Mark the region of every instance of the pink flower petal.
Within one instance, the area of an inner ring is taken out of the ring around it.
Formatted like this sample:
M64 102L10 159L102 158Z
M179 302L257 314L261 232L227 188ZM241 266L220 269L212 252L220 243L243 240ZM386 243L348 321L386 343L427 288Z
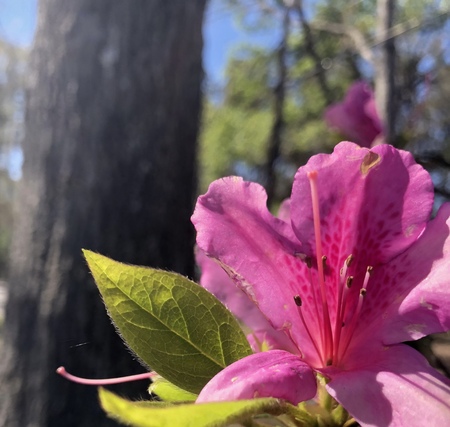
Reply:
M291 200L289 199L285 199L280 205L278 212L277 217L286 222L290 223L291 221L290 208L291 210Z
M398 150L388 145L381 145L369 150L348 142L344 142L336 146L333 154L313 156L305 166L300 168L295 177L291 201L292 223L298 239L309 248L310 254L314 252L314 233L312 209L310 184L307 173L314 170L318 170L318 184L324 253L330 258L330 264L340 268L348 255L354 254L354 265L359 264L362 272L369 265L375 266L380 263L385 263L408 248L423 231L429 218L433 202L433 186L428 173L420 166L416 164L410 153Z
M200 285L217 297L244 325L253 331L248 337L254 351L261 351L261 344L264 348L277 349L282 349L290 351L294 354L298 352L292 342L284 332L275 330L264 316L257 306L230 278L217 262L212 259L207 257L198 247L195 254L196 260L202 272L200 280Z
M422 355L405 345L398 345L379 350L378 360L359 370L335 372L327 386L328 392L363 426L405 426L447 426L450 419L450 381L439 374L430 367Z
M376 110L374 95L371 89L367 83L361 81L353 84L349 89L343 102L335 104L326 109L324 116L325 120L329 126L336 129L348 138L361 146L370 147L376 139L382 138L383 126Z
M387 262L408 248L424 230L431 211L433 200L433 189L431 180L427 172L420 166L416 164L410 154L387 145L381 145L369 150L347 141L339 144L331 155L319 155L312 157L306 165L300 168L295 177L291 201L291 215L293 227L306 255L315 258L315 238L310 183L307 172L318 171L317 182L320 208L323 254L328 257L326 275L327 298L332 325L336 318L340 271L349 255L353 254L353 261L348 273L354 277L354 284L350 292L349 300L351 304L347 308L347 313L351 314L357 304L359 290L363 284L367 266L374 267ZM313 273L313 282L318 282Z
M434 220L430 222L426 230L416 243L405 252L386 265L375 269L369 283L364 309L360 320L366 330L361 330L361 335L367 337L367 326L374 322L374 329L378 330L384 344L393 344L405 341L418 339L431 333L444 332L450 329L450 203L442 206Z
M254 352L266 351L275 349L287 351L292 354L298 354L299 352L294 344L285 333L281 331L277 331L270 326L268 328L256 330L250 334L247 335L247 338Z
M314 373L308 365L292 354L281 350L271 350L271 351L250 355L228 366L209 381L198 396L196 403L249 399L260 397L273 397L286 400L295 405L302 401L313 398L316 393L316 381Z
M267 197L264 189L259 184L244 182L242 178L230 177L212 183L207 193L199 198L192 219L197 231L197 245L210 256L217 259L237 284L248 294L276 330L286 330L301 347L302 353L309 355L311 361L318 360L318 356L307 336L307 333L299 318L298 309L292 298L300 292L305 301L312 301L311 289L306 266L295 254L302 251L289 224L272 216L266 206ZM314 318L314 306L311 302L305 309L305 315ZM311 329L318 335L318 324L312 324Z
M270 324L252 300L232 281L228 275L216 261L207 257L199 248L196 252L196 261L201 270L200 285L217 297L238 319L251 329L255 330L271 328Z

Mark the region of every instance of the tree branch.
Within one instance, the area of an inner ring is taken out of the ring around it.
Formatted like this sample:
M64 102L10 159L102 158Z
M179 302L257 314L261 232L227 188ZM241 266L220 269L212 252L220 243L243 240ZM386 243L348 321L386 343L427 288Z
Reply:
M302 0L293 0L293 9L297 12L303 31L305 39L305 46L306 50L309 55L313 60L315 65L315 70L318 81L327 104L331 103L333 99L332 98L331 90L330 90L322 64L322 60L316 50L315 46L315 42L312 33L310 25L306 19L304 13L302 5Z
M358 29L353 26L347 25L342 23L338 23L316 20L310 23L310 27L315 30L337 34L344 35L351 39L356 49L361 56L368 62L373 63L373 54L370 46L367 42L365 37Z
M278 80L277 84L274 89L275 100L274 103L274 119L270 137L268 143L267 159L265 167L266 187L269 207L275 195L276 183L275 163L280 154L282 137L282 133L284 126L284 108L287 73L286 55L290 29L290 19L289 15L290 11L290 7L285 7L283 19L282 32L282 37L277 52L277 58Z
M393 25L395 10L395 0L377 0L377 16L375 41L377 45L377 53L376 60L373 64L375 71L374 81L375 85L375 96L378 113L383 124L384 128L384 141L393 145L396 133L395 128L397 113L396 84L395 79L396 51L394 38L390 38L386 39L386 35L391 33Z

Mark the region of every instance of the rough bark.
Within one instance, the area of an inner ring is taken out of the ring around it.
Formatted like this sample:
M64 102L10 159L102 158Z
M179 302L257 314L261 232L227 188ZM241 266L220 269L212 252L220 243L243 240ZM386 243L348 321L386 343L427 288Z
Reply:
M377 109L384 126L384 134L385 142L394 144L395 136L395 126L397 115L395 73L396 60L395 37L391 35L394 20L395 6L395 0L377 0L377 23L376 34L377 54L373 63L375 70L374 78Z
M54 373L59 364L80 376L101 377L121 375L144 371L125 348L112 327L81 254L81 248L87 248L128 263L155 266L191 275L193 271L192 247L194 238L189 218L192 212L195 183L195 153L200 105L202 22L205 0L137 0L132 2L103 0L41 0L37 34L32 54L26 115L25 160L18 204L11 262L10 297L6 312L4 350L1 362L0 420L8 427L55 426L99 426L116 425L104 416L98 405L95 389L70 383ZM128 387L125 392L146 395L146 382Z
M280 43L276 53L277 76L278 80L274 90L274 100L273 111L274 117L268 142L267 153L267 158L265 166L266 188L268 201L268 205L271 205L275 197L277 180L276 163L281 153L282 136L285 124L284 110L285 104L285 98L287 74L287 52L290 29L290 7L285 7L284 12L282 26L282 35Z

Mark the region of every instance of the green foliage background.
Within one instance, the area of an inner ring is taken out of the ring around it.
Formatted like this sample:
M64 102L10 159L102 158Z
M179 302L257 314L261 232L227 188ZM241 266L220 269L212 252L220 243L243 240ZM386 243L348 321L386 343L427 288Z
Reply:
M350 85L360 78L372 83L375 65L365 61L351 39L342 34L315 30L314 23L338 23L357 29L364 37L369 47L375 52L376 1L350 2L343 0L321 0L309 3L306 13L316 53L321 62L322 74L328 86L327 94L319 80L315 61L308 50L305 32L295 11L290 12L291 25L286 54L287 77L285 81L286 95L283 109L284 123L281 152L275 166L278 183L276 197L278 202L289 195L289 190L295 170L314 153L332 150L335 144L346 138L327 128L322 118L325 108L332 103L341 101ZM247 179L265 183L264 167L268 157L268 144L274 119L274 108L277 78L277 48L242 45L235 48L229 58L224 80L218 90L214 85L214 92L207 92L200 147L200 179L199 192L203 194L212 180L231 174L243 175ZM408 149L419 157L425 152L437 153L447 162L450 150L449 130L450 118L445 112L450 106L450 90L446 76L450 73L450 49L444 35L450 25L445 2L407 0L398 4L394 26L400 34L396 39L397 58L396 79L398 87L398 122L396 128L395 145ZM249 33L268 31L278 34L282 33L284 2L276 0L222 0L223 7L231 9L240 28Z

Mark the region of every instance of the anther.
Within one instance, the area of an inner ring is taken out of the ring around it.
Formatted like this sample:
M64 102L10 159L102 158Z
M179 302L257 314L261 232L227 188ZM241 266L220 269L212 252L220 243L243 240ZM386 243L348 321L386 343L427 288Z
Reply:
M297 306L300 307L302 306L302 301L300 296L298 295L296 295L292 298L294 298L294 301Z
M346 334L344 343L341 350L339 354L340 354L339 359L343 358L348 348L351 341L351 338L356 328L360 314L362 310L363 301L367 291L365 287L362 287L359 292L358 304L352 318L348 330L346 327ZM366 274L366 278L370 275Z
M306 264L309 269L313 268L312 267L312 260L310 256L306 256L305 261Z
M326 266L327 256L323 255L322 258L322 263L324 269Z
M351 262L352 264L353 258L354 258L352 254L350 254L347 258L345 262L348 268L349 266L350 268Z
M354 277L352 276L348 276L346 280L346 284L347 288L351 288Z
M362 288L367 288L368 282L371 275L373 271L373 267L372 266L368 266L366 270L366 272Z

